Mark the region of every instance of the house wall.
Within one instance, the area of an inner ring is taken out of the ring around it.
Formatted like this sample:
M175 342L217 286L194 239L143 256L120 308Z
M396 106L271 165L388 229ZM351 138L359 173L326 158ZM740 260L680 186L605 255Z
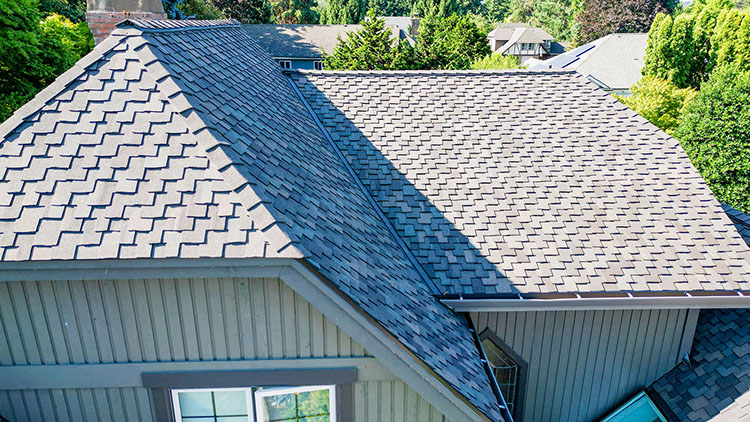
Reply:
M691 347L698 310L609 310L603 311L514 312L473 313L472 318L479 333L488 328L526 361L527 365L526 390L522 392L523 412L518 421L589 421L596 420L671 369Z
M361 362L370 369L360 372L360 378L353 387L355 421L443 421L443 417L411 389L373 359L368 352L309 303L280 280L272 278L244 278L196 279L48 281L0 282L0 375L4 366L18 368L50 368L49 382L54 384L54 389L11 389L14 383L6 381L0 392L0 415L12 421L159 421L150 390L137 385L125 385L112 374L111 385L82 386L81 381L61 379L55 370L71 365L119 364L130 367L140 362L189 362L193 366L211 362L224 364L262 360L263 367L290 360L307 364L324 359L327 367L336 367L338 361ZM90 379L92 383L110 382L106 381Z

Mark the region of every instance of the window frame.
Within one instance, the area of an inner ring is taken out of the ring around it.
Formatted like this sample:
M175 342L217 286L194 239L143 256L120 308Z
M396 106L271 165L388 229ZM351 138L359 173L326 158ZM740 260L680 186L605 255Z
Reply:
M287 394L298 393L323 390L327 389L329 392L329 409L330 413L329 418L329 422L336 422L336 385L319 385L317 386L280 387L278 388L267 388L255 391L253 399L254 399L255 418L255 422L261 422L260 416L261 408L261 400L265 397Z
M286 70L287 69L292 69L292 60L280 59L278 62L281 68ZM286 64L289 66L285 67L285 65Z
M197 393L201 392L230 391L241 391L245 392L246 399L246 403L248 406L248 422L255 422L255 416L254 387L248 387L244 388L238 387L231 387L227 388L209 388L175 389L169 390L171 398L172 404L173 420L176 422L183 422L179 400L179 393L184 393L188 392ZM214 419L216 419L218 415L214 415Z
M317 70L322 71L323 69L323 61L321 60L315 60L317 61L313 61L313 66L314 70Z
M261 400L265 397L287 394L324 390L328 390L329 394L329 422L336 422L338 410L336 406L337 385L305 385L303 386L267 387L253 386L255 387L238 387L196 388L180 388L170 389L169 394L171 399L173 422L183 422L182 412L180 407L179 396L180 393L194 393L224 391L241 391L245 393L248 414L247 416L248 422L257 422L261 420L261 410L260 406ZM214 419L223 416L213 415ZM206 419L212 416L205 416Z
M496 334L490 328L486 328L479 336L480 344L486 340L490 341L513 360L518 367L518 378L516 384L515 399L512 415L515 421L519 422L523 420L523 411L525 403L527 376L528 378L528 363ZM485 357L488 359L488 363L492 368L492 364L485 352ZM493 370L493 377L496 377L494 369ZM494 381L497 382L496 378Z

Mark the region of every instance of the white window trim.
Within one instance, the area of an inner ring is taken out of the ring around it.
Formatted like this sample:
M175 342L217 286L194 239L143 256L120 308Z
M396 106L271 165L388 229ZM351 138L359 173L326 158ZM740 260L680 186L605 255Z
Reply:
M278 60L279 64L282 69L290 69L292 68L292 64L291 60ZM288 66L286 68L284 64L288 64Z
M175 422L181 422L182 418L179 400L179 393L209 392L224 391L241 391L245 392L248 415L248 422L254 422L253 416L255 413L253 398L253 388L249 387L247 388L209 388L187 389L177 389L171 390L174 418Z
M285 387L279 388L266 388L259 390L254 387L240 388L207 388L185 389L174 389L170 390L172 401L174 420L177 422L182 422L182 418L179 399L179 393L211 392L222 391L240 391L245 392L248 415L248 422L262 421L261 407L262 405L261 400L265 397L286 394L299 393L322 390L329 390L329 400L330 422L336 422L336 385L316 385L314 386Z
M336 416L335 385L330 385L328 386L313 386L295 387L271 388L255 391L255 415L257 421L262 421L262 399L266 397L285 394L299 393L329 389L329 400L330 422L336 422Z
M314 70L323 70L323 61L319 60L317 60L313 62L313 66Z

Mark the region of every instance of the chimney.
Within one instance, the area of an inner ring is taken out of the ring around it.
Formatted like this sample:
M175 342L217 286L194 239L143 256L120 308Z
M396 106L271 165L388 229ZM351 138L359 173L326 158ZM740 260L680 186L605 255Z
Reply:
M416 39L416 38L418 34L419 25L420 21L418 13L414 13L411 19L410 35L411 37Z
M87 0L87 5L86 20L93 35L95 43L98 44L106 38L115 28L116 24L128 18L135 19L166 19L167 16L163 8L161 0Z

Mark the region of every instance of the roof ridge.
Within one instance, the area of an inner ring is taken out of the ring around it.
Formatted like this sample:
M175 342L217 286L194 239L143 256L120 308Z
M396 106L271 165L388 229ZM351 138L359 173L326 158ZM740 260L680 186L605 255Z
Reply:
M160 19L138 19L128 18L117 24L117 28L135 28L145 32L168 31L189 30L210 29L228 27L241 26L240 22L234 19L206 20L182 20Z
M396 76L405 75L441 75L472 76L483 75L526 74L573 74L577 71L572 70L552 68L554 69L512 69L452 70L443 69L431 70L324 70L298 69L286 69L282 71L287 74L299 73L302 74L327 75L336 75L340 74L347 75L355 75L359 74Z
M197 143L205 153L210 165L214 166L232 191L238 195L239 201L248 213L252 213L254 220L260 221L259 230L263 232L275 229L277 238L282 239L275 245L269 245L277 252L285 251L300 258L311 255L301 249L299 242L293 240L286 231L279 226L286 223L276 217L253 189L248 179L237 166L235 160L227 151L224 146L228 144L201 116L198 108L190 101L190 97L194 95L184 89L178 81L180 72L170 72L170 64L160 57L161 53L151 48L151 43L145 40L135 46L134 50L145 70L153 79L159 90L178 114L184 118L188 130L195 136Z

